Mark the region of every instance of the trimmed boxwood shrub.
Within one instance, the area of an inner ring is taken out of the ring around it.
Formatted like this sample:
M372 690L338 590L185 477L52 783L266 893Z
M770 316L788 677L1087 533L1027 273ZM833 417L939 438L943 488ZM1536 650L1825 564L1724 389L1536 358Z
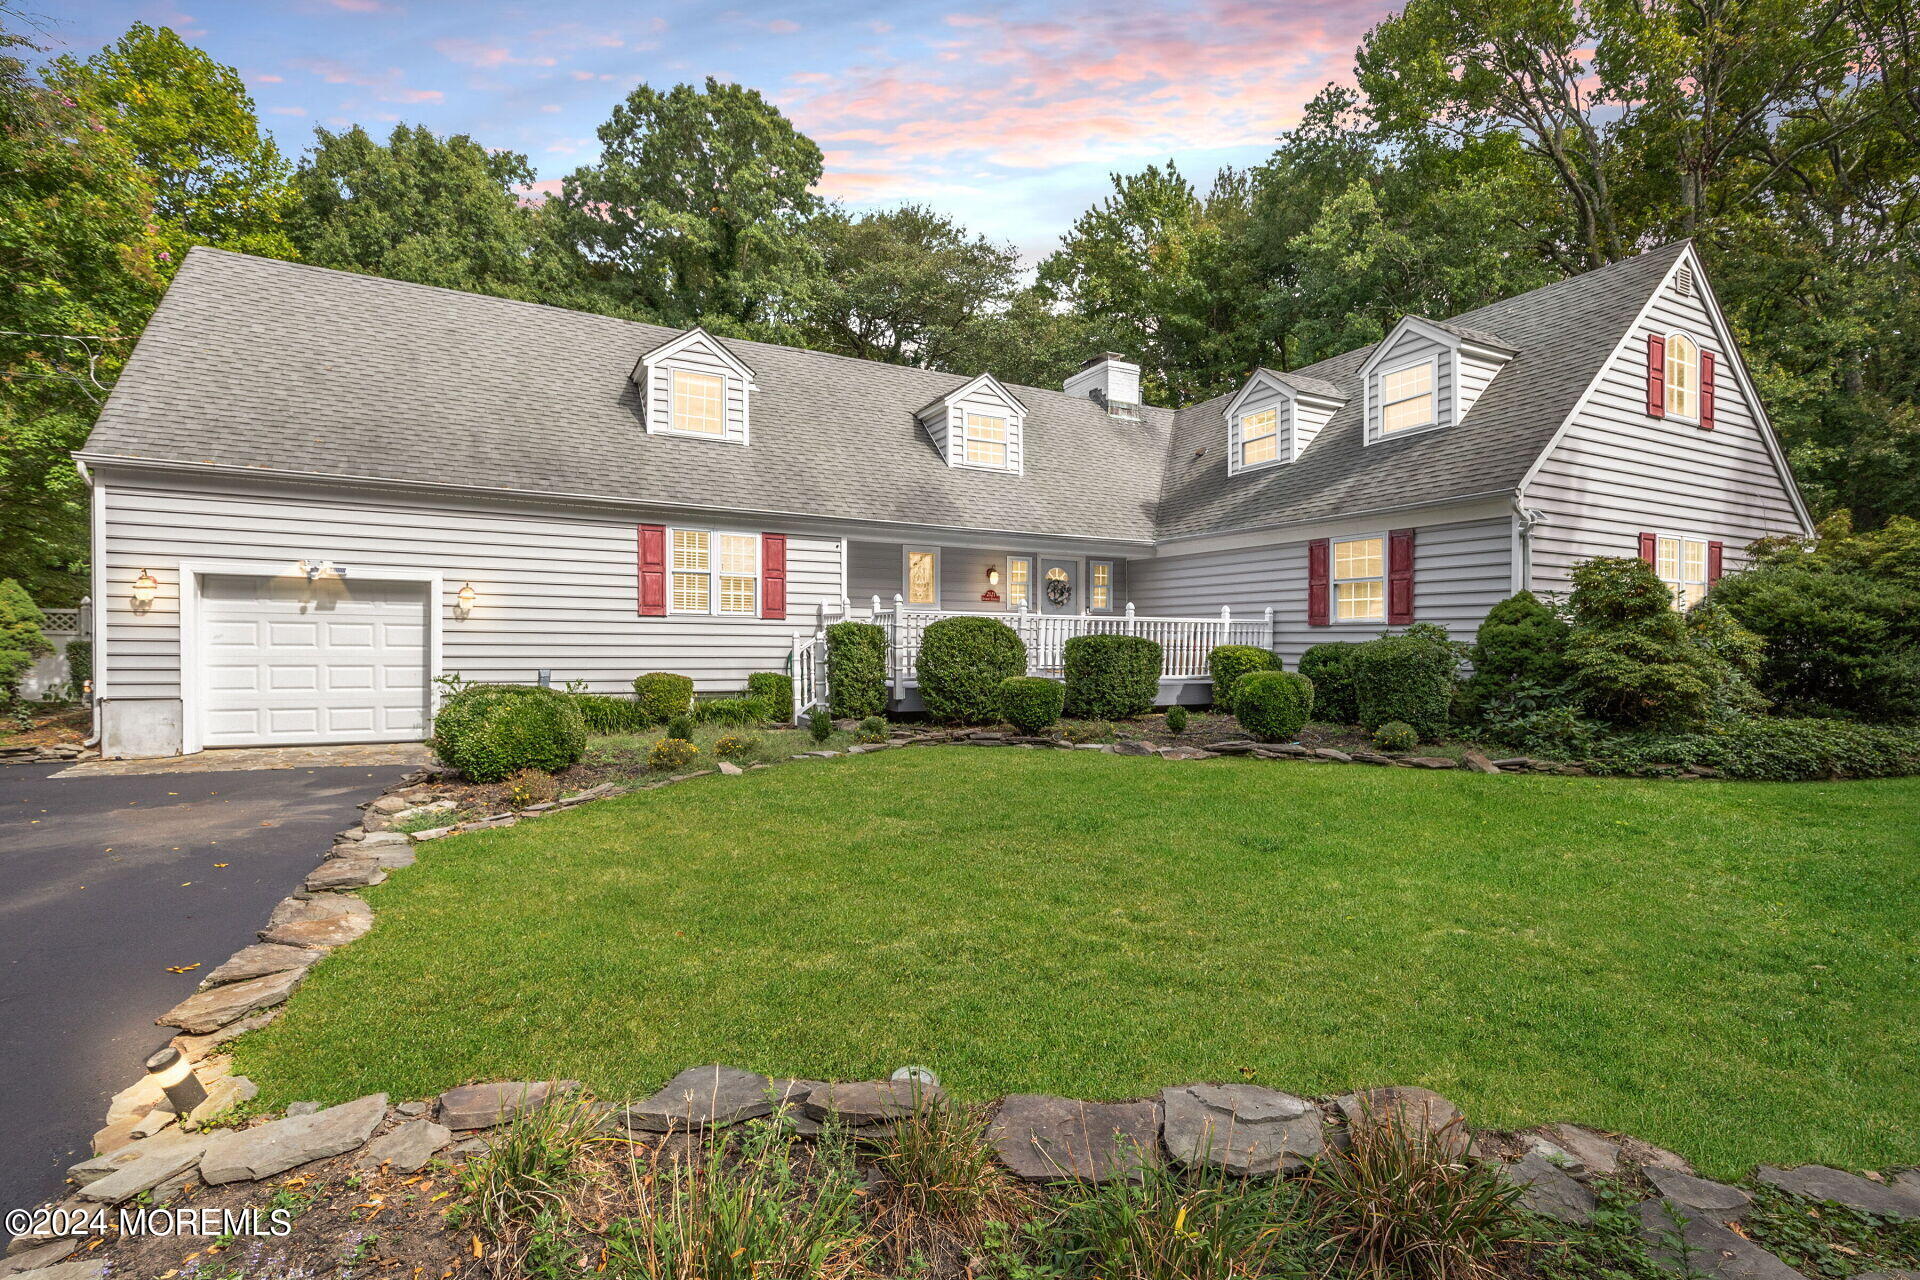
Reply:
M1315 714L1320 722L1333 724L1350 725L1358 722L1359 714L1353 684L1353 657L1363 642L1326 642L1309 647L1298 662L1298 672L1313 681L1315 692Z
M1207 664L1212 683L1212 700L1217 711L1230 712L1232 691L1240 677L1254 671L1280 669L1280 661L1270 650L1252 645L1224 644L1213 647L1208 654Z
M1473 674L1463 685L1463 704L1468 715L1478 717L1491 709L1514 706L1517 699L1551 701L1562 691L1570 672L1565 655L1569 624L1530 592L1523 590L1495 604L1479 626L1472 654Z
M1371 732L1392 721L1405 722L1424 739L1440 738L1447 729L1453 697L1458 656L1449 643L1426 634L1410 633L1388 636L1359 645L1352 661L1352 682L1360 726Z
M999 698L1001 713L1005 720L1024 734L1036 734L1058 722L1064 705L1065 688L1060 682L1040 677L1016 676L1003 680L999 688Z
M1162 660L1162 645L1144 637L1117 635L1086 635L1069 638L1063 646L1066 713L1080 719L1121 719L1147 714L1157 701Z
M1169 732L1176 735L1184 733L1189 725L1190 714L1184 706L1175 705L1170 707L1165 714L1165 720Z
M990 617L947 617L929 624L923 631L916 669L921 696L928 715L936 721L967 724L988 723L999 717L998 692L1002 680L1026 673L1026 644L1011 628Z
M829 710L833 718L858 719L879 713L886 709L888 634L885 628L874 624L847 621L831 625L826 628Z
M487 783L500 781L527 767L555 773L577 763L585 750L586 728L575 698L554 689L524 686L474 686L450 697L435 718L433 746L440 758L473 781Z
M1316 694L1312 682L1301 674L1277 670L1254 671L1242 676L1232 691L1235 718L1246 731L1262 742L1281 742L1293 740L1308 721Z
M748 695L761 701L765 706L767 719L787 720L792 716L794 685L792 676L776 672L756 672L749 675L747 681Z
M688 711L693 700L694 681L689 677L672 673L656 672L638 676L633 683L636 696L656 724L673 716Z
M1673 609L1670 589L1643 560L1625 557L1596 557L1573 568L1569 604L1574 622L1566 648L1574 694L1588 715L1619 728L1681 730L1701 726L1717 703L1716 693L1733 668L1688 634L1684 617Z
M642 731L656 723L643 704L635 697L582 693L570 695L581 714L587 731L591 734L600 735L634 733Z
M1389 721L1374 731L1373 738L1375 745L1383 751L1403 752L1411 750L1419 744L1419 736L1412 726L1400 721Z
M1715 585L1709 600L1765 641L1755 672L1760 691L1786 711L1809 713L1831 712L1868 719L1895 719L1920 713L1920 593L1899 582L1862 572L1820 569L1811 564L1764 565L1729 577Z

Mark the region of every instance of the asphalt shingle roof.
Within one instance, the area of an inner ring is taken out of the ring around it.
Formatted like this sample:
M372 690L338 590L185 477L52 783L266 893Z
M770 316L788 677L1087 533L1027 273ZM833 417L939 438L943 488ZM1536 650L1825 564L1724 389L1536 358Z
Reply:
M1297 387L1347 399L1295 464L1228 477L1223 396L1177 412L1142 406L1137 420L1113 419L1095 402L1048 388L1008 387L1027 405L1023 476L945 466L914 413L971 378L729 338L726 345L756 373L749 447L645 433L630 372L641 355L678 335L660 326L198 248L191 252L145 332L81 455L93 461L121 458L774 513L1133 542L1442 501L1514 488L1589 383L1682 247L1677 244L1451 319L1454 332L1498 334L1518 351L1459 426L1362 448L1360 369L1371 347L1277 375Z

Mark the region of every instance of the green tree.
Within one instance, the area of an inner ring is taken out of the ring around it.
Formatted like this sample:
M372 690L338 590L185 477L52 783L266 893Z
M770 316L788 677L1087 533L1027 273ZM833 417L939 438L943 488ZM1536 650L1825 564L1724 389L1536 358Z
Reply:
M1031 286L1016 291L1006 304L969 319L949 335L943 344L942 369L968 375L989 371L1004 382L1057 389L1092 354L1118 346L1117 340L1098 323L1065 307L1043 286Z
M820 149L756 91L709 78L704 89L681 83L665 93L645 85L635 89L599 130L601 158L566 177L558 206L567 215L562 224L593 288L608 309L678 326L700 324L769 337L789 335L806 310L819 272L819 256L806 227L820 205L812 190L823 170Z
M55 59L46 72L49 87L95 109L125 140L154 187L156 216L170 231L170 249L176 258L195 243L276 257L292 256L281 223L288 197L289 167L270 138L261 134L255 106L238 71L181 40L172 29L135 22L121 39L83 62L69 55Z
M14 703L20 682L38 657L53 650L44 635L45 618L22 585L11 578L0 578L0 710Z
M957 351L961 332L1011 299L1020 264L1016 249L970 234L952 220L926 206L908 205L855 217L836 209L814 220L811 230L819 249L823 271L800 328L807 346L890 362L945 367Z

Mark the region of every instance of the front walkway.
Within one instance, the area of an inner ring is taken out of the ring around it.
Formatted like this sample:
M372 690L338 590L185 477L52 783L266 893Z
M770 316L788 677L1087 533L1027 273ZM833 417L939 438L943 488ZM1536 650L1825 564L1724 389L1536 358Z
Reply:
M192 755L157 758L89 761L69 768L54 776L62 778L220 772L338 767L424 766L432 760L431 750L423 743L403 743L265 748L236 748L209 750Z

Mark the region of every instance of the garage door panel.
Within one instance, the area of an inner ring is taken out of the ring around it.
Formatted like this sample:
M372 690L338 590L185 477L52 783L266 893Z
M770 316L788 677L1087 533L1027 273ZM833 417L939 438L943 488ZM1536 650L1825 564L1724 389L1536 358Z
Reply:
M271 579L212 574L202 581L201 661L200 686L205 696L201 738L209 746L418 740L425 732L427 596L424 584L316 581L291 576Z

